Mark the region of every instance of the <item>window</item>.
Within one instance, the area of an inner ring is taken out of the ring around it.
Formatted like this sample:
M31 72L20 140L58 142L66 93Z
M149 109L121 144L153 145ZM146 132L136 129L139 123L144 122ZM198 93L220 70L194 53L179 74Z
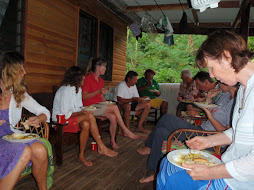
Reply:
M99 40L98 37L98 20L92 16L88 14L83 11L80 11L79 26L78 52L78 66L82 68L83 71L86 67L90 58L93 57L97 57L105 59L107 62L107 68L106 73L101 77L105 80L111 81L112 79L112 74L113 52L113 28L102 22L100 22ZM98 53L97 55L97 42L99 42Z
M99 55L98 57L105 59L107 62L107 68L106 73L101 77L105 80L107 80L111 81L112 79L112 72L113 54L113 29L109 26L106 24L102 22L100 22L100 26L99 43Z
M24 24L24 0L6 0L4 1L0 1L0 10L1 8L0 17L0 51L14 51L23 52L24 43L23 42L24 36L24 32L23 28Z
M87 65L90 58L92 57L96 57L97 47L97 38L98 28L97 30L98 24L96 23L98 23L97 19L88 14L83 11L80 11L79 24L79 30L78 49L78 63L77 65L83 70L85 69Z

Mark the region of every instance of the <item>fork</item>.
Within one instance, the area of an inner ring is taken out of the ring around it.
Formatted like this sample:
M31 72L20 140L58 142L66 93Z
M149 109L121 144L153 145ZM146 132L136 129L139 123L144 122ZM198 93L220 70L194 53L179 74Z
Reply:
M22 129L24 127L15 127L17 126L14 127L11 123L5 122L7 124L11 126L12 128L17 129Z

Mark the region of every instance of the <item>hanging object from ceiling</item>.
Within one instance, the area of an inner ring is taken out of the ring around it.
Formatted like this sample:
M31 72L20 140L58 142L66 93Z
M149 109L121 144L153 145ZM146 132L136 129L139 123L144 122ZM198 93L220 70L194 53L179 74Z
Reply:
M188 28L187 17L186 12L183 12L183 14L179 24L180 31L182 34L186 33L184 34L188 33Z
M174 45L173 34L174 31L172 26L168 18L164 14L163 16L159 21L156 27L161 31L164 31L164 43L165 43L171 46L172 45Z
M152 21L152 17L146 13L145 13L142 19L140 24L141 28L142 31L147 33L149 38L150 38L151 41L153 41L156 37L158 33L157 32L156 28L153 23Z
M132 23L129 27L132 32L134 36L139 36L141 34L141 30L137 22L133 22L135 23Z
M150 33L154 31L154 25L152 21L152 17L146 13L145 13L141 21L140 25L143 32L150 32Z
M171 24L168 18L168 16L167 18L164 14L163 16L159 21L156 27L160 30L165 32L165 36L169 36L173 35L174 30L173 29Z
M206 10L208 8L217 8L218 6L218 2L219 4L220 0L191 0L192 7L195 9L200 9L200 12L202 12Z

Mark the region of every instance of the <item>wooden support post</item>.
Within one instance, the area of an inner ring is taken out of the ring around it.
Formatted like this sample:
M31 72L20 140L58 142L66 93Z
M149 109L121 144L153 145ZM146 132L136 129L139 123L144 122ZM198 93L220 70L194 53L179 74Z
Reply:
M243 11L242 14L241 19L240 30L240 34L244 39L246 42L246 43L248 42L249 30L249 24L250 8L250 2Z
M234 22L232 27L234 31L235 29L236 31L237 26L239 25L242 13L244 12L246 8L250 1L251 0L243 0L237 16Z

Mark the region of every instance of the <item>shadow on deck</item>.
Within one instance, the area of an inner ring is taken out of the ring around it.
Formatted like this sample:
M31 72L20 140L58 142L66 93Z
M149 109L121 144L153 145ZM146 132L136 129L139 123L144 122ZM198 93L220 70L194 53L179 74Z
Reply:
M144 146L145 140L134 140L118 135L117 138L117 142L120 147L118 156L113 158L107 157L91 150L89 145L93 138L89 138L89 140L85 154L85 155L88 160L92 161L93 165L92 167L86 167L77 160L79 145L64 145L64 157L63 166L60 167L55 164L54 183L51 190L77 190L81 189L92 190L131 190L129 189L138 190L152 190L156 188L153 182L142 184L139 183L139 179L145 176L146 172L146 165L148 156L139 155L136 151L137 148ZM19 180L15 187L15 190L30 190L37 189L36 184L32 176L29 175ZM107 147L110 147L110 137L108 132L103 132L103 136L102 138ZM154 123L146 122L145 128L150 130L154 127ZM135 127L131 127L132 131L134 131Z

